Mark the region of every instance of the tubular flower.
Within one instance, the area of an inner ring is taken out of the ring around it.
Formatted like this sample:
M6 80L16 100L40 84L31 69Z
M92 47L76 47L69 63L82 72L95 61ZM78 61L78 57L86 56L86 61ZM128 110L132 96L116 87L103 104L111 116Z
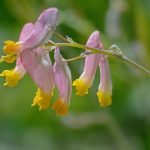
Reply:
M59 48L57 48L56 47L54 56L55 60L55 63L53 67L54 71L54 75L55 83L57 89L59 93L59 96L56 102L53 104L52 109L54 109L55 110L57 114L61 115L65 115L68 111L68 107L70 103L70 99L72 91L72 84L71 73L69 68L66 62L64 62L64 61L60 54Z
M22 77L26 71L31 77L34 80L38 87L38 92L37 92L32 105L33 106L37 104L40 106L40 110L48 107L50 98L51 98L54 87L55 86L54 81L53 69L50 58L48 52L44 55L42 54L46 51L41 47L40 46L47 42L51 36L56 26L56 24L58 20L58 10L55 8L49 8L42 12L34 26L31 22L27 29L27 26L22 32L24 33L22 34L21 34L19 42L16 43L12 41L9 41L5 42L4 51L8 56L17 55L17 61L15 69L14 69L10 71L6 71L1 74L1 76L6 76L6 85L12 86L17 84L17 83ZM14 82L11 81L14 79Z
M111 105L112 101L111 97L112 95L112 85L110 71L109 62L107 56L103 55L101 55L101 59L99 64L100 68L100 73L101 79L97 94L99 101L100 105L104 107L109 106L107 105Z
M39 46L47 42L51 36L56 25L58 18L58 10L55 8L52 8L45 10L40 16L37 21L31 34L27 39L22 42L22 46L23 45L25 49L20 53L21 61L26 70L37 85L39 89L38 90L34 99L33 102L32 106L35 106L37 103L40 107L40 111L42 109L46 109L49 105L50 98L52 97L52 93L55 85L54 82L53 67L48 53L47 52L44 56L43 54L45 50Z
M76 88L76 93L77 95L82 96L86 94L88 94L88 89L91 87L95 76L96 70L98 66L100 58L100 54L92 54L88 56L86 56L85 61L84 69L83 72L79 78L80 79L76 79L73 83L73 86L77 87ZM89 38L87 42L86 46L97 48L99 48L100 42L100 36L98 31L96 31L92 33ZM89 52L91 51L87 50L85 51Z
M17 58L17 59L15 68L11 70L4 70L0 75L2 77L6 77L6 83L4 83L4 86L8 86L11 87L16 86L21 79L24 75L26 71L23 66L21 62L20 57ZM28 23L25 25L24 26L21 32L19 40L21 41L27 38L30 33L31 33L33 28L33 24L29 23ZM1 58L8 63L12 63L14 60L15 62L16 56L12 54L4 56ZM18 50L17 52L19 52Z
M57 114L61 115L65 115L68 111L72 90L72 81L71 72L67 63L60 53L59 46L70 46L82 48L84 47L79 44L73 45L76 43L67 37L67 41L71 43L56 43L49 41L54 31L57 24L58 18L58 10L55 8L50 8L43 11L34 24L30 23L25 24L21 32L19 40L16 42L8 40L4 42L3 53L4 51L4 56L0 57L0 63L3 62L12 63L16 60L16 64L14 68L10 70L4 70L0 75L0 77L4 77L5 81L4 86L12 87L18 84L18 83L27 72L38 87L38 88L32 103L31 106L39 105L39 111L48 108L49 106L56 111ZM73 82L73 86L75 86L77 95L82 96L88 93L88 89L92 86L98 65L99 65L100 69L100 75L101 79L97 94L99 101L101 106L106 106L111 104L112 89L112 85L110 75L110 70L109 66L108 57L99 53L94 53L90 50L86 50L87 54L85 61L83 72L80 77ZM97 30L90 35L85 48L91 47L95 48L102 49L102 44L100 41L100 34ZM59 94L57 100L51 105L51 99L55 85ZM55 62L53 66L48 51L54 49L55 47L54 58ZM78 57L70 59L69 61L78 59ZM50 46L49 50L47 50L47 46Z
M48 40L52 34L56 26L56 25L58 18L58 10L55 8L49 8L44 11L41 14L38 19L34 26L34 28L32 28L32 32L30 32L31 33L27 35L29 36L25 36L25 38L22 38L17 42L12 41L8 40L3 43L5 44L3 48L4 53L8 55L8 56L15 55L19 53L23 50L28 48L31 49L35 48L39 46ZM25 33L30 33L28 32L31 30L25 30Z
M49 59L49 55L47 52L44 56L43 53L43 49L39 47L39 48L33 50L27 49L23 51L22 50L21 57L22 63L26 70L37 85L39 89L38 90L34 99L33 102L32 106L35 106L37 103L40 107L40 111L42 109L46 109L49 105L50 98L52 97L53 90L55 85L54 81L54 77L52 64L50 58Z
M55 8L49 8L42 12L34 26L34 28L30 35L23 41L22 40L22 45L23 49L33 49L37 47L42 45L43 44L48 41L52 34L55 29L55 28L57 24L56 24L58 20L58 10Z

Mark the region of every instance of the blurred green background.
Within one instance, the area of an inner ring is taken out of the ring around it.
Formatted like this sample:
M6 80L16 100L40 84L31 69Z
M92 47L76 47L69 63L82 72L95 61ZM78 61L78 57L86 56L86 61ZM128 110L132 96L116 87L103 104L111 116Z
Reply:
M70 109L68 115L64 117L59 117L50 109L39 112L37 107L31 108L30 106L36 91L36 86L27 74L19 85L13 88L7 88L2 86L4 81L1 77L0 82L0 150L150 150L150 79L139 71L117 60L110 59L113 87L113 105L107 108L101 108L99 106L96 94L99 83L99 70L97 72L93 87L90 90L88 95L83 97L79 97L75 95L75 90L73 90ZM109 48L112 44L117 44L128 57L150 68L150 0L60 0L0 0L0 53L2 56L2 51L3 41L8 39L17 41L22 26L27 22L34 22L42 11L49 7L57 7L60 11L60 17L57 31L64 35L71 37L77 42L85 44L88 37L94 30L100 30L103 43L105 48ZM72 73L73 79L78 78L82 71L84 60L69 63ZM78 55L83 51L70 48L62 48L63 57L68 58ZM0 64L0 71L11 68L16 64Z

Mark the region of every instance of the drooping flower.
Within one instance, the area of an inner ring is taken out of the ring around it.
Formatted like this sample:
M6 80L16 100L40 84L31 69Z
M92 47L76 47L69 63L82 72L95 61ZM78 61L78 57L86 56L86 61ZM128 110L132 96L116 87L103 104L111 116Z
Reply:
M12 87L16 85L17 85L17 84L21 79L24 75L26 71L21 62L20 57L19 55L16 62L16 65L14 69L10 70L4 70L0 75L2 77L6 77L6 83L5 81L4 86L7 86ZM32 23L29 23L25 24L21 32L20 36L19 41L23 41L24 40L30 35L32 31L34 26L33 25ZM12 55L12 54L11 51L15 51L16 50L10 50L11 48L9 50L9 51L8 50L7 48L7 50L8 52L7 53L8 55L6 56L1 57L5 60L3 61L5 61L9 63L11 63L15 60L17 56ZM11 53L12 56L10 58L10 55L8 53L10 53ZM9 47L10 47L12 46L10 44ZM5 47L4 45L4 49L5 51ZM13 41L12 43L14 44ZM18 52L19 54L19 51Z
M45 50L41 47L37 47L47 42L51 36L56 25L58 18L58 10L54 8L52 8L44 11L40 16L36 24L35 25L34 29L31 34L23 43L23 44L26 49L25 49L20 53L21 61L26 70L37 85L38 86L38 90L34 99L33 102L32 106L34 106L37 104L39 105L39 109L45 109L49 106L50 100L53 94L53 90L55 85L54 80L53 69L51 61L49 56L49 52L43 55L44 51Z
M111 77L109 63L107 56L103 55L101 55L101 58L99 63L100 69L100 83L97 94L99 101L100 105L104 107L109 106L107 105L111 105L112 101L111 96L112 98L112 86Z
M55 8L51 8L47 9L42 12L34 26L33 30L32 31L26 38L22 39L17 42L12 41L8 40L4 42L5 46L4 44L3 50L5 54L10 55L14 55L20 53L22 50L27 49L33 49L41 45L46 42L50 38L52 34L55 29L58 19L58 10ZM26 32L28 32L27 29Z
M112 102L111 98L112 94L112 87L110 71L109 64L107 56L100 54L92 54L88 56L86 56L85 61L84 70L82 74L79 79L78 79L73 82L73 86L76 86L76 94L80 96L82 96L88 93L88 90L92 85L94 79L98 64L99 64L100 68L100 75L101 79L97 94L99 101L100 105L105 107L106 106L111 105ZM96 48L101 49L103 48L103 46L100 40L99 33L98 31L94 31L96 32L92 33L87 42L87 46ZM88 52L90 52L89 50Z
M0 75L2 77L6 77L6 81L4 85L11 87L15 86L19 82L26 72L29 74L38 87L35 97L31 106L39 105L39 110L48 108L50 104L50 100L53 95L53 90L56 85L59 95L57 99L53 105L50 107L55 110L57 114L62 115L67 114L72 91L72 82L71 73L67 63L61 56L58 46L55 50L54 56L55 60L54 67L52 64L49 54L46 50L43 45L48 42L56 26L58 18L58 10L55 8L51 8L45 10L39 17L35 25L29 23L24 26L22 31L18 42L10 41L5 41L3 49L5 56L0 57L0 62L4 62L11 63L16 60L16 64L15 68L11 70L7 70L3 71ZM106 106L111 104L112 86L110 75L110 70L109 66L108 57L98 53L88 55L85 59L85 63L83 72L79 78L73 82L73 86L76 86L76 95L82 96L88 93L88 89L92 86L95 75L98 66L99 64L101 70L100 74L101 79L97 94L101 106ZM100 36L98 31L94 31L91 35L88 40L86 46L95 48L102 49L102 44L100 41ZM86 52L91 52L90 50L86 50Z
M88 94L88 89L91 87L95 76L96 70L98 66L100 59L100 54L91 54L87 56L86 55L84 68L83 72L79 78L80 79L76 79L73 83L73 86L76 86L76 94L80 96L82 96L86 94ZM87 46L95 48L99 48L100 42L100 36L98 31L96 31L92 33L89 38L86 45ZM90 50L86 50L87 52L91 52Z
M40 107L40 111L42 109L46 109L49 105L49 101L52 96L54 87L55 86L54 81L53 69L51 61L49 57L49 53L45 53L47 54L43 55L43 49L39 47L39 48L33 50L27 49L23 51L22 52L20 56L21 56L21 60L23 65L28 73L37 85L38 87L38 91L36 94L35 98L34 98L32 106L35 106L37 103Z
M68 107L70 103L70 99L72 92L72 82L71 73L67 63L65 62L64 61L61 55L60 54L59 48L57 48L56 47L54 56L55 60L55 63L53 67L54 71L54 75L55 83L57 89L59 93L59 95L57 101L53 104L52 108L56 111L57 114L62 115L66 114L68 110Z
M13 87L18 84L18 83L24 75L26 71L25 70L23 66L22 65L18 59L17 62L17 63L15 68L11 70L4 70L0 75L2 77L6 77L6 83L5 81L4 86Z
M26 38L22 39L17 42L9 41L5 42L4 51L5 54L7 54L6 56L11 56L17 55L19 60L16 66L18 70L25 68L25 69L29 74L38 86L38 92L37 92L32 105L33 106L37 104L40 106L40 110L43 109L47 108L49 105L49 101L52 95L52 92L54 88L54 79L53 70L50 58L48 53L47 52L44 56L43 54L45 51L41 46L47 42L51 36L56 26L58 19L58 10L55 8L50 8L43 11L43 12L40 16L35 24L32 29L32 33L31 31ZM10 82L10 86L16 85L19 80L21 75L18 77L19 70L18 72L17 70L17 76L16 73L16 69L15 69L11 71L6 71L1 74L1 76L6 76L7 86ZM27 29L25 33L28 32ZM14 82L11 81L14 79Z
M47 9L42 12L34 26L34 28L32 32L29 37L24 40L21 44L24 50L25 49L33 49L39 46L40 46L49 40L52 34L56 27L58 20L58 9L56 8L51 8Z

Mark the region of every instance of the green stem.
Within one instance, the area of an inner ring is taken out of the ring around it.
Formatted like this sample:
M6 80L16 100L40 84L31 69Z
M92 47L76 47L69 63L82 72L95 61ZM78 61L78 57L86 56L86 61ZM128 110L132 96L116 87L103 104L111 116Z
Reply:
M124 61L123 62L131 65L137 69L149 75L147 76L150 76L150 71L144 67L129 59L125 56L124 56L120 59Z
M114 57L124 62L125 63L129 64L139 70L143 72L149 76L150 76L150 71L144 67L131 60L122 54L112 50L107 50L94 48L90 47L80 44L73 42L75 43L55 43L49 42L44 46L49 46L64 47L75 47L75 48L91 50L93 54L94 53L98 53L106 55L110 57ZM81 59L81 55L80 57L78 57L74 59L72 57L72 61L73 60Z
M77 60L85 58L87 55L79 55L79 56L68 59L65 59L66 62L76 61Z

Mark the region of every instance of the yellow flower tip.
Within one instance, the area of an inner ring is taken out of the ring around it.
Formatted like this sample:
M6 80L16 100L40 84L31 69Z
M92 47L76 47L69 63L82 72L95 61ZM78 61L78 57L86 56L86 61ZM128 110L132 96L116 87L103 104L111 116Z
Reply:
M47 109L48 108L50 104L50 100L53 94L52 93L50 94L45 93L40 89L38 87L37 93L36 91L36 95L31 106L34 107L32 106L38 105L39 107L39 111L45 109Z
M106 107L112 104L111 94L109 93L105 93L101 91L98 91L97 94L99 100L100 106L105 107Z
M17 54L19 51L21 46L19 42L16 42L8 40L4 42L5 46L4 44L3 50L5 54L12 55Z
M73 86L77 87L76 88L76 95L83 96L87 94L88 94L88 89L89 87L87 83L85 83L85 81L80 79L76 79L73 83Z
M68 112L68 105L63 101L65 100L59 99L52 105L52 109L54 109L55 110L57 114L63 116L61 115L66 115Z
M16 86L21 78L20 74L18 72L14 70L4 70L0 75L0 77L5 77L6 79L5 78L6 82L5 81L4 86L12 87Z
M17 56L15 55L5 55L7 56L2 56L0 60L0 64L1 62L12 63L16 60Z

